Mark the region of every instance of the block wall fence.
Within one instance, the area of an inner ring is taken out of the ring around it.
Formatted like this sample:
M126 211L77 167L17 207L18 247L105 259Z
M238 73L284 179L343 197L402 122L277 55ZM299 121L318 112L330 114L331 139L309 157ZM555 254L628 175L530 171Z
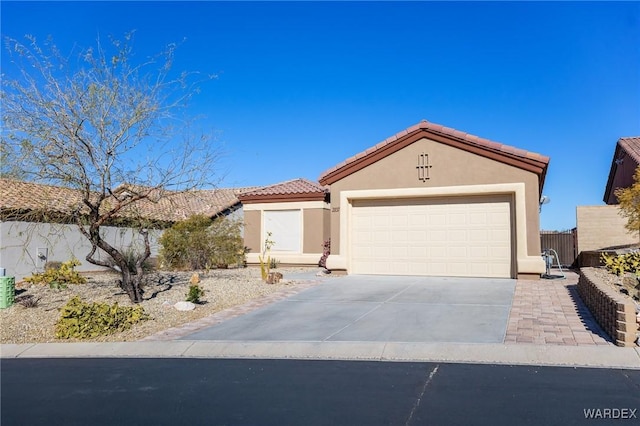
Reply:
M580 269L580 276L577 289L580 296L599 324L618 346L635 346L635 342L638 337L638 327L636 313L636 307L634 301L617 292L604 283L600 283L594 276L593 270L586 268Z

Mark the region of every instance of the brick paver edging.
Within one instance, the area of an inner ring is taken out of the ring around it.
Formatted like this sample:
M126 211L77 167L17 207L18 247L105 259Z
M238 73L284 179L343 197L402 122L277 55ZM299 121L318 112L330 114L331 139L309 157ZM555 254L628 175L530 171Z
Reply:
M597 323L578 295L576 287L578 280L578 275L569 271L565 271L566 279L556 280L517 280L514 297L509 317L505 339L506 344L568 345L573 346L612 345L606 334Z
M175 340L193 333L201 329L219 324L230 319L240 316L260 308L278 301L288 298L305 290L321 284L322 280L315 280L313 281L300 281L290 287L285 288L260 298L252 300L242 305L231 307L195 321L191 322L175 327L167 329L141 339L139 341L168 341Z

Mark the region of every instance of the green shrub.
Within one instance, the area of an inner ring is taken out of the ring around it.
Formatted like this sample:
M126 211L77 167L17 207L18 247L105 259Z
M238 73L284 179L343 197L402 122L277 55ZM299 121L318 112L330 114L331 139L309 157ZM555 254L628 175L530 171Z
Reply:
M271 241L272 232L267 231L261 255L259 255L259 259L261 272L261 276L262 280L266 282L268 278L270 272L271 266L271 262L270 251L275 243L272 239Z
M186 296L186 301L197 304L200 304L201 302L200 298L204 296L205 292L198 284L194 284L190 285L189 290Z
M269 261L269 268L272 269L277 269L280 263L280 261L275 258L270 258Z
M618 276L622 275L626 272L631 272L637 275L640 275L640 252L633 252L621 255L609 255L605 253L601 254L601 259L606 269L610 272Z
M47 268L43 273L36 273L31 276L24 279L25 282L33 284L47 284L52 288L59 289L66 288L68 284L82 284L86 283L86 279L75 270L75 267L80 265L80 262L75 258L62 263L57 268L51 267Z
M126 330L138 322L149 319L142 306L127 307L116 304L111 305L97 302L89 303L84 302L77 296L73 296L61 310L60 316L55 327L55 336L59 339L77 338L81 339L94 338L101 335L107 335Z
M210 240L213 250L212 265L226 267L230 265L237 265L242 266L245 262L245 255L246 251L243 238L241 234L243 225L242 221L231 219L227 217L219 217L214 219L209 229Z
M211 268L215 266L224 267L231 265L243 265L245 252L241 234L242 222L224 217L213 220L204 215L194 215L188 219L177 223L165 231L160 239L161 248L160 253L163 263L166 267L174 269L189 269L194 270Z

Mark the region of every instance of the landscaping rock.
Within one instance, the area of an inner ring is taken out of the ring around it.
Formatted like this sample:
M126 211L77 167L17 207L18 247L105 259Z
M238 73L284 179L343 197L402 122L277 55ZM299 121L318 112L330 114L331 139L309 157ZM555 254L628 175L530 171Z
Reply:
M280 282L280 281L283 277L282 273L278 272L270 272L268 276L266 282L269 284L276 284Z
M294 280L288 285L281 280L279 284L265 285L261 278L260 268L248 268L213 269L207 274L200 273L200 285L206 293L207 303L200 305L195 309L185 312L174 308L176 301L183 300L188 289L193 272L165 271L151 272L145 279L144 301L140 304L152 319L138 324L126 331L107 336L99 336L93 341L108 342L137 341L173 327L194 321L231 307L241 305L281 290L290 285L296 285L298 280ZM16 283L17 295L24 296L32 296L39 300L38 307L26 308L17 303L7 309L0 309L0 344L44 343L59 341L54 337L55 324L60 314L59 310L73 295L78 295L82 300L113 304L117 302L122 306L131 306L128 295L115 285L120 276L111 272L86 273L89 282L83 284L71 284L68 289L55 290L47 286ZM300 267L281 268L282 273L307 273L316 268Z
M179 311L190 311L194 309L195 309L195 304L194 304L190 302L182 301L175 304L174 303L174 308Z

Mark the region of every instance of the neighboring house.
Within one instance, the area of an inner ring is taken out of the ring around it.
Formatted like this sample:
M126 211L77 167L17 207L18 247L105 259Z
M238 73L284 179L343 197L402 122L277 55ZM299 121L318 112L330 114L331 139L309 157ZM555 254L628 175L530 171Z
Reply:
M331 253L326 264L329 269L350 273L490 277L537 277L546 270L540 254L539 201L549 160L544 156L514 148L423 121L326 171L317 184L302 180L292 181L244 194L240 198L245 207L246 242L253 252L249 263L255 262L268 232L272 232L272 255L279 259L319 260L321 241L331 235Z
M82 204L80 194L73 189L0 178L0 267L5 268L7 274L20 279L44 268L48 261L64 261L74 257L81 261L80 272L105 269L84 260L92 246L78 230L70 214ZM237 197L241 192L255 188L233 188L196 191L189 193L178 193L137 204L136 215L149 221L151 229L150 238L153 258L158 254L158 239L163 229L194 214L202 214L210 216L227 215L242 218L242 206ZM103 227L105 239L111 244L120 249L142 248L142 240L135 230L126 226L128 211L124 213L118 223ZM135 187L121 187L116 190L117 194L135 191ZM105 259L107 255L99 250L95 257Z
M578 253L603 249L627 246L639 243L639 235L628 232L625 228L627 220L620 212L615 194L615 190L619 188L628 188L634 183L633 178L636 169L640 163L640 137L626 137L618 140L611 163L610 170L603 198L606 205L590 206L577 206L576 215Z

